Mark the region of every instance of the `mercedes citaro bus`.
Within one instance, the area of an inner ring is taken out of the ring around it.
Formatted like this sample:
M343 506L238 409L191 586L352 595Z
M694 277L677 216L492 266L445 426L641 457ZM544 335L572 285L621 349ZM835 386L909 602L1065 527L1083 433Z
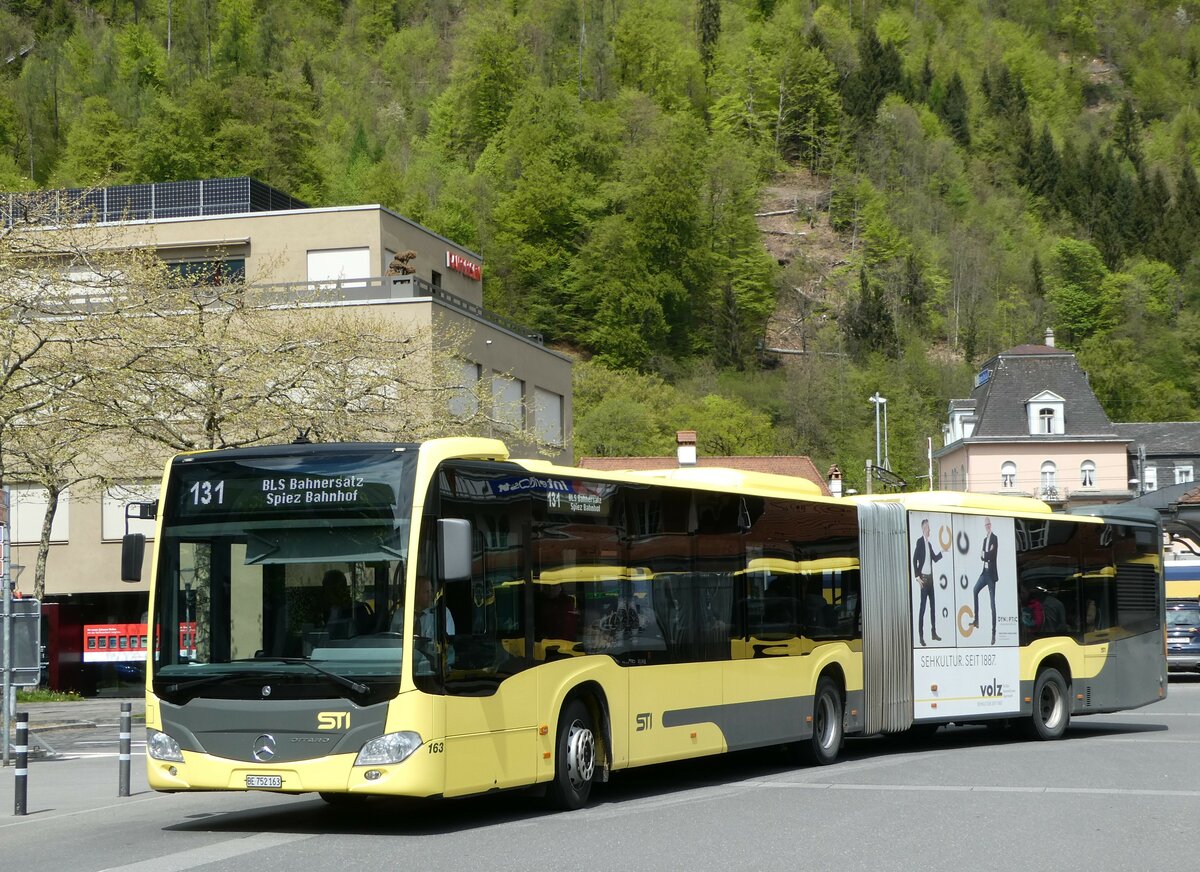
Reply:
M186 454L170 460L158 502L133 509L156 518L146 668L148 780L155 790L317 792L332 803L377 795L448 797L538 784L559 808L586 804L593 784L624 768L776 744L817 765L834 762L845 738L953 723L1010 722L1045 740L1062 735L1071 717L1142 706L1166 694L1160 535L1155 516L1117 507L1064 516L1033 500L947 492L832 500L810 482L779 476L697 468L613 474L516 459L496 439L454 438L415 444L302 444ZM124 542L123 576L140 576L145 540L133 533Z

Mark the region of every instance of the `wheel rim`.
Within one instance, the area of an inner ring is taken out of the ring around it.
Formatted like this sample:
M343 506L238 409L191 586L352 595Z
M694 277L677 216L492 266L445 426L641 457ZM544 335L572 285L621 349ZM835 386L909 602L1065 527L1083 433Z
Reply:
M824 694L819 700L814 715L814 733L821 748L827 750L833 747L835 739L836 723L836 714L833 701L829 694Z
M1053 681L1047 681L1044 685L1039 699L1041 720L1046 727L1051 730L1057 729L1061 722L1063 709L1062 698L1059 687Z
M569 727L566 745L567 771L568 779L575 790L581 790L593 777L595 765L595 744L593 732L580 721L575 719Z

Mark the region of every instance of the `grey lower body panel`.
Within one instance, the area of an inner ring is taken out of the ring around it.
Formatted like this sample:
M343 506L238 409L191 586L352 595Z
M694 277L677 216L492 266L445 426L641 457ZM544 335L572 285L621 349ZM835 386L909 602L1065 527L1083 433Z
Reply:
M812 733L813 696L798 696L767 700L724 704L665 711L662 716L662 726L667 727L679 727L711 722L721 730L729 752L811 739ZM863 691L851 691L846 694L843 724L846 733L859 733L862 728Z
M1072 680L1072 714L1079 715L1137 708L1160 700L1166 696L1167 665L1163 653L1163 644L1161 632L1156 631L1110 642L1108 655L1100 672L1092 678Z

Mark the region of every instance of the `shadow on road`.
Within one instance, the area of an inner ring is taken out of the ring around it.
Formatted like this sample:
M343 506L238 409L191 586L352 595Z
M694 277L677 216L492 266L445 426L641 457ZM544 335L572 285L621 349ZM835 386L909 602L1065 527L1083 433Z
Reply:
M558 814L547 809L545 801L534 790L496 792L464 799L428 800L375 797L347 805L330 805L313 794L311 799L242 811L192 815L164 830L180 832L355 834L413 836L457 833L503 824L519 823ZM611 782L594 787L590 810L603 811L606 806L651 799L665 800L703 788L730 787L795 772L779 748L768 748L615 772ZM847 763L921 751L949 753L1027 741L1017 729L979 726L954 726L935 731L847 740L840 760ZM1102 736L1137 734L1167 730L1166 724L1134 724L1083 718L1074 720L1063 740L1075 742ZM836 764L824 771L835 774L839 768Z

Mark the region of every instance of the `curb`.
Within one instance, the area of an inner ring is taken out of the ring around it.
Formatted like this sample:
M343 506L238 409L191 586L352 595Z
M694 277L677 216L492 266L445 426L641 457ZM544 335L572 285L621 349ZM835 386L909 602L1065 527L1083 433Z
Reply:
M97 723L89 721L77 721L73 722L53 722L45 725L32 723L30 725L30 732L41 733L69 729L82 729L95 728Z

